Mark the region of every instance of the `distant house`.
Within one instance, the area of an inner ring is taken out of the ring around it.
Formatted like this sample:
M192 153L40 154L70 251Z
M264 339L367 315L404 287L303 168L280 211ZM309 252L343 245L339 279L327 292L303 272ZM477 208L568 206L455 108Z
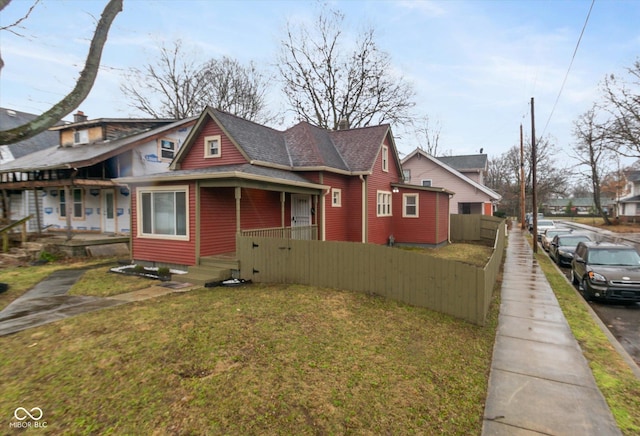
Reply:
M636 222L640 220L640 170L629 170L623 172L626 181L624 190L625 192L616 202L618 218L622 221Z
M502 197L498 193L483 185L484 177L487 167L487 155L479 155L435 157L420 149L416 149L405 157L402 161L405 183L421 186L443 187L454 193L449 210L451 214L470 214L493 215L496 206Z
M447 243L449 227L448 211L451 192L442 188L413 186L403 183L401 166L390 125L330 131L302 122L283 132L208 107L202 113L170 167L169 172L138 177L124 177L116 180L131 187L132 211L132 255L134 260L187 267L200 265L205 258L222 254L233 257L236 249L236 235L276 235L295 238L382 244L393 242L432 245Z
M567 209L570 209L569 214L584 215L595 213L595 205L593 197L576 197L574 198L550 199L542 204L542 208L545 214L548 215L567 214ZM606 210L608 209L608 205L611 203L611 199L607 197L601 197L601 206Z
M38 152L58 144L59 133L52 131L45 131L31 138L7 145L0 145L0 165L4 163L9 162L27 155ZM30 213L35 213L35 205L34 194L31 190L14 196L3 195L0 205L3 219L7 220L15 217L10 216L10 209L14 210L27 211ZM38 115L27 113L6 108L0 108L0 130L8 130L26 124L36 118ZM34 220L27 223L27 227L29 231L35 231L38 223ZM62 121L59 125L63 125Z
M74 232L117 233L128 234L130 230L130 194L127 188L116 183L113 179L125 176L135 177L168 170L169 164L181 146L191 127L195 122L195 118L184 120L116 119L100 119L90 120L81 112L74 114L74 122L51 129L56 138L55 145L14 159L0 165L0 187L8 198L11 219L20 219L30 214L35 216L30 222L32 230L44 229Z

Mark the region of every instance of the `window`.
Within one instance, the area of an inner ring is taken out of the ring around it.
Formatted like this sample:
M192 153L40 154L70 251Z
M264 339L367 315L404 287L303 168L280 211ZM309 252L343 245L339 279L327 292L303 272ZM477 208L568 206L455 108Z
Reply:
M205 155L204 153L205 158L217 158L221 157L221 138L220 134L215 136L209 136L205 137L204 143L205 149Z
M391 209L391 192L385 191L377 191L377 216L392 216Z
M84 216L83 191L82 189L72 189L72 218L78 219L82 219ZM59 191L59 197L60 217L64 219L67 215L67 202L64 189Z
M418 194L403 194L403 217L411 218L411 217L415 218L419 217L418 210L419 199L418 198Z
M159 155L161 160L171 160L174 158L176 150L176 140L163 138L159 140Z
M79 130L74 131L74 144L88 143L89 139L88 130Z
M409 169L403 169L403 180L406 182L410 182L411 178L411 170Z
M332 207L341 207L341 189L336 188L332 188Z
M138 190L139 217L138 228L139 236L154 237L167 237L184 240L188 239L188 189L185 185L184 187L169 187L149 188Z
M432 180L430 179L424 179L426 180L422 180L422 186L425 187L431 187L432 185Z
M382 169L384 172L388 172L388 163L389 151L387 146L383 145L382 148Z

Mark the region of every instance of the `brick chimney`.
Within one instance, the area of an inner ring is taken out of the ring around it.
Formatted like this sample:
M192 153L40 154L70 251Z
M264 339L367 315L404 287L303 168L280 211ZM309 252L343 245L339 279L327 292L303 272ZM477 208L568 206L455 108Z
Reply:
M74 117L74 123L78 123L82 122L87 121L88 117L85 115L83 111L76 111L78 112L73 115Z

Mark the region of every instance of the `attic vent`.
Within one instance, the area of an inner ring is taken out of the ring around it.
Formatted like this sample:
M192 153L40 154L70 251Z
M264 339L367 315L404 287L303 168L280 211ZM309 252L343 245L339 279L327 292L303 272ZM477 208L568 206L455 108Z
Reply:
M14 117L16 116L16 112L12 110L7 109L6 111L7 115L12 116L10 117Z

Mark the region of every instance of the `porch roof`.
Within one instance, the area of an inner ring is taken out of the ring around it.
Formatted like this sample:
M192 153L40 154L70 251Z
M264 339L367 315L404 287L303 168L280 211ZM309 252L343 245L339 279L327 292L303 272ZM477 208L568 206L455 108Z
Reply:
M276 186L285 186L304 190L327 191L331 188L326 185L313 183L296 173L289 171L248 164L242 164L228 165L186 170L176 170L169 172L137 177L127 177L115 179L115 183L131 185L146 185L165 182L192 181L196 180L201 182L201 186L249 186L250 182L258 183L255 187L271 190L277 189Z

